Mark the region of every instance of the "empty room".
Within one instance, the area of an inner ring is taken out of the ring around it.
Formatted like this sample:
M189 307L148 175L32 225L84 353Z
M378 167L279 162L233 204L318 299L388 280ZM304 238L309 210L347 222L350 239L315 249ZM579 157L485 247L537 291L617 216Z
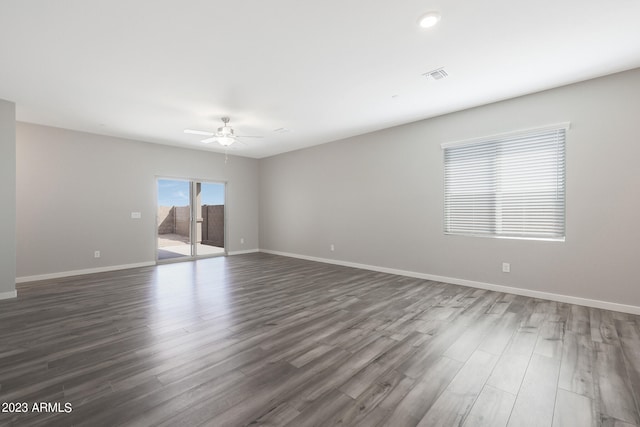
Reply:
M640 0L568 0L560 2L440 1L148 0L1 0L0 13L0 426L441 426L640 427Z

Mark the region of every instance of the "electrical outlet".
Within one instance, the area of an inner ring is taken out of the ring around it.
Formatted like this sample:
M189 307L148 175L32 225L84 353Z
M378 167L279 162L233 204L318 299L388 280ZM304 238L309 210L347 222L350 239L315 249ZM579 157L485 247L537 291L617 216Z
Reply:
M510 263L503 262L502 265L502 272L506 273L510 273Z
M244 244L245 243L245 239L244 238L240 238L240 244Z
M330 247L330 251L335 251L335 247L334 244L331 244Z
M94 258L100 258L101 254L99 250L95 250L97 251L94 251Z

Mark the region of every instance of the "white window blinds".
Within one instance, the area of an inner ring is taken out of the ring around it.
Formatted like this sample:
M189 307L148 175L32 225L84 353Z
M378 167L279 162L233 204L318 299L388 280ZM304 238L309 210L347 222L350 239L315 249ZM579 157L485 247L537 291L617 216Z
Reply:
M568 123L541 129L468 142L444 144L445 196L444 232L448 234L563 240L565 235L565 138Z

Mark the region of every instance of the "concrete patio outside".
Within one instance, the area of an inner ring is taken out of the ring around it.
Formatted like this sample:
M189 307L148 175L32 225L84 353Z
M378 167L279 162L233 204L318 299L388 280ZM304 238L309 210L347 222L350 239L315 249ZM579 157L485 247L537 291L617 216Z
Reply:
M191 256L191 245L188 237L173 233L168 234L158 234L158 260L163 260L188 256ZM220 255L225 253L225 248L198 243L196 245L196 254L199 256L203 256Z

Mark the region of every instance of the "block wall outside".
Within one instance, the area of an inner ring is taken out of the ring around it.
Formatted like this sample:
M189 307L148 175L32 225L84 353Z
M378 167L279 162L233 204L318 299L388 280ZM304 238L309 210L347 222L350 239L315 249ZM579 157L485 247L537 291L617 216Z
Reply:
M173 234L175 230L175 208L172 206L159 206L157 214L158 234Z
M190 206L180 206L178 207L174 207L175 217L175 226L174 233L184 236L190 236Z
M204 205L202 208L202 216L203 220L202 229L202 244L220 247L224 247L224 205Z

